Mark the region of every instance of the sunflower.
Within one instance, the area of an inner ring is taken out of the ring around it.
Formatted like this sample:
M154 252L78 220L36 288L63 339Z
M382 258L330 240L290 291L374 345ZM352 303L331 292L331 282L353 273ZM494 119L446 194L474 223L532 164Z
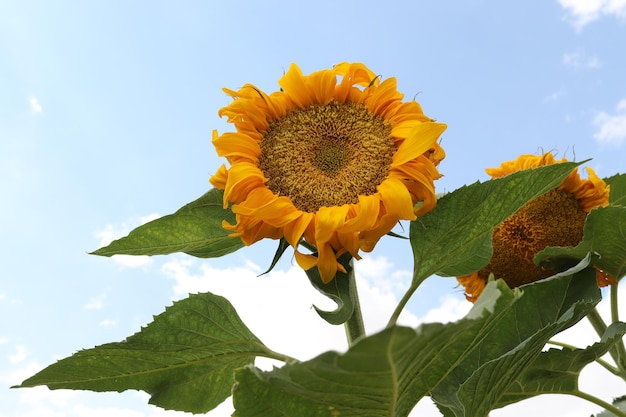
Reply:
M609 186L595 174L591 168L587 168L588 179L582 179L575 168L558 187L539 197L532 200L494 229L492 240L493 254L490 263L478 272L456 278L464 286L466 297L469 301L475 301L483 290L490 274L502 279L512 288L540 280L555 274L555 271L534 264L533 259L537 253L549 246L558 246L567 247L576 246L583 239L583 229L587 214L596 207L609 205ZM515 160L502 163L500 167L487 169L486 172L493 178L499 178L518 171L567 161L567 159L556 160L550 152L542 155L521 155ZM614 283L614 279L599 269L597 275L598 285L605 286Z
M230 168L222 165L209 181L217 188L224 190L224 208L231 202L237 224L223 223L224 227L248 246L264 238L285 239L294 248L296 262L306 270L317 266L324 283L330 282L338 270L345 270L336 258L347 252L359 260L359 250L371 251L379 240L400 220L411 220L433 209L436 203L434 180L441 176L436 167L446 154L436 141L447 126L426 117L417 101L402 102L403 95L397 91L395 77L382 81L362 63L343 63L305 76L294 63L278 82L281 90L268 95L253 85L247 84L237 91L223 89L234 101L218 112L235 126L235 132L213 133L213 143L219 156L227 158ZM315 249L312 253L300 252L300 243Z

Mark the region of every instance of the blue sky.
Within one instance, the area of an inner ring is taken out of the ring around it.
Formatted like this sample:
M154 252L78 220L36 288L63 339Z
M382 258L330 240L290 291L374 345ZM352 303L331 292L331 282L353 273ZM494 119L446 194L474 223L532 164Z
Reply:
M86 254L149 219L172 212L209 190L208 179L221 163L210 142L212 129L233 130L216 112L230 102L221 87L237 88L248 81L268 92L277 90L277 80L293 61L307 73L344 61L361 61L384 78L397 77L399 90L420 102L426 114L449 125L441 140L448 156L439 167L445 177L437 182L438 191L451 191L464 184L488 178L483 170L520 155L549 149L576 160L594 158L589 164L601 177L626 172L626 55L626 2L617 0L566 0L503 2L493 0L385 2L320 0L304 4L290 1L187 2L57 1L0 1L0 238L0 390L0 416L98 416L149 417L183 415L149 406L143 393L101 394L40 389L7 390L43 367L82 348L125 338L187 292L210 291L229 297L254 332L271 348L305 359L329 349L345 349L342 329L326 326L309 306L326 303L307 284L303 274L286 255L272 275L257 278L273 256L274 242L264 242L220 259L202 261L183 256L106 259ZM356 267L369 331L380 329L410 279L411 263L409 243L387 238ZM455 319L470 308L452 279L432 277L417 293L402 321L407 324ZM492 416L553 415L540 410L548 404L563 416L586 416L597 409L583 401L568 397L544 397L494 412ZM608 398L626 392L618 380L603 394L604 373L593 369L584 373L582 387ZM565 338L582 345L592 339L583 325ZM297 323L305 323L310 332L287 338L281 328L294 335ZM426 401L418 406L422 416L438 416ZM228 403L209 415L229 415Z

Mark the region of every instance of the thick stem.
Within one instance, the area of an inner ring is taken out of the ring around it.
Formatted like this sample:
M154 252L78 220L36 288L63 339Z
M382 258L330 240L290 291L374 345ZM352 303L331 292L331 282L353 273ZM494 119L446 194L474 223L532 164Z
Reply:
M626 359L626 355L622 341L618 341L609 351L610 355L620 371L620 376L626 381L626 363L624 363ZM606 325L596 308L595 308L588 313L587 317L594 329L601 338L603 336L607 329Z
M610 285L610 294L611 316L612 323L619 322L618 292L618 285ZM623 340L620 340L616 343L615 348L617 352L618 359L616 362L618 366L622 372L622 374L626 375L626 349L624 345Z
M611 316L613 324L614 323L619 322L619 318L618 297L618 286L616 285L611 285L610 288Z
M387 324L387 328L392 326L395 325L402 311L414 293L417 289L417 286L411 285L411 286L404 295L395 309Z
M604 321L600 315L596 308L595 308L588 313L587 317L597 334L601 337L603 336L607 329L607 327Z
M620 417L626 417L626 412L619 409L611 404L600 399L590 394L577 390L576 390L570 394L586 400L595 404L614 414L615 416Z
M348 276L350 289L350 293L353 295L354 310L352 315L344 324L344 325L349 346L351 346L357 341L365 335L364 325L356 283L355 274L352 260L350 260L350 267L348 270Z

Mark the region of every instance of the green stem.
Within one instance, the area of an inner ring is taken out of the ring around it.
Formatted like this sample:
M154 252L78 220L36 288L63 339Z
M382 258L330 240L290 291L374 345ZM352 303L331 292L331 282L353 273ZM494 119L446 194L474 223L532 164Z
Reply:
M418 287L413 285L411 286L404 295L396 307L387 324L387 328L392 326L395 325L402 311Z
M587 317L597 334L601 337L603 336L607 329L607 327L604 321L600 315L596 308L595 308L588 313Z
M355 274L353 266L353 261L351 258L349 268L347 268L350 289L350 293L353 295L354 299L353 298L354 310L352 315L344 324L344 325L349 346L351 346L357 341L365 335L364 325L356 283Z
M291 357L287 355L276 352L271 350L264 347L265 353L264 355L258 355L263 357L280 361L287 363L295 363L300 362L298 359Z
M623 362L626 360L626 353L624 350L624 346L622 341L618 341L614 346L609 349L609 353L620 371L620 377L626 381L626 363ZM588 313L587 317L597 334L602 337L608 328L596 308L595 308Z
M578 390L574 390L571 394L578 397L593 403L599 406L612 413L617 417L626 417L626 412L619 409L611 404L596 397L590 394Z
M618 292L618 285L610 285L610 294L611 316L612 323L616 323L619 322ZM622 372L622 373L626 375L626 349L624 345L623 340L620 340L616 343L615 348L617 352L618 360L616 363Z
M613 374L619 377L622 377L622 372L616 367L607 362L600 358L594 360L600 365ZM572 345L556 341L550 340L546 343L553 345L562 347L574 350L575 349L581 349Z
M619 322L619 318L618 297L618 286L616 285L611 285L610 288L610 296L611 310L611 314L612 322L614 323Z

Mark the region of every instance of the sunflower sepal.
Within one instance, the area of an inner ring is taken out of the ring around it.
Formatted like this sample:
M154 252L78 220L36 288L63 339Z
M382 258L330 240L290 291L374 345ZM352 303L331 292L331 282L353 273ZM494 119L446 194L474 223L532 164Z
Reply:
M223 228L223 222L235 223L236 217L229 207L223 209L223 190L213 188L202 196L182 207L174 213L160 217L134 229L126 236L113 241L108 245L91 252L91 254L109 257L115 255L162 255L181 252L200 258L207 258L220 257L236 251L245 246L240 238L233 238L231 232Z
M320 317L332 325L340 325L346 323L354 314L356 302L356 295L350 281L354 279L352 260L352 256L347 253L339 257L338 262L343 266L346 271L345 273L340 270L338 270L333 280L327 283L323 282L317 267L311 268L305 271L308 278L314 288L337 304L337 309L330 311L324 310L314 305L313 307Z
M265 275L272 271L272 270L278 262L284 253L290 246L289 242L284 238L280 238L277 249L273 258L270 265L266 271L258 275L260 276Z

